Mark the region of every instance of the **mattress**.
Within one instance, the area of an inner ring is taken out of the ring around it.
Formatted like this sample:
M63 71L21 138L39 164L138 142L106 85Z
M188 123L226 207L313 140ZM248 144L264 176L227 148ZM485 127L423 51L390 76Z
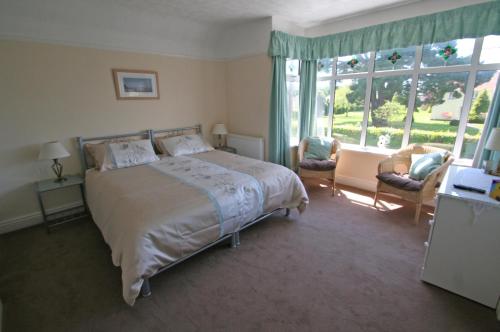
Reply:
M301 213L308 204L307 194L298 176L293 172L282 166L216 150L183 157L164 157L150 164L101 172L92 170L87 172L86 181L87 202L93 218L102 233L104 239L111 249L113 264L122 268L123 299L132 306L139 294L144 279L153 276L159 269L185 257L225 235L236 231L262 214L281 208L297 208Z

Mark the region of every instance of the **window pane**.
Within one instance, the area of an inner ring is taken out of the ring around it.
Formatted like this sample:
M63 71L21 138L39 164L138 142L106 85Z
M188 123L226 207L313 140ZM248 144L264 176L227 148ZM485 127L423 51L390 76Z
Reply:
M488 113L500 73L500 71L479 71L477 74L476 79L472 104L468 117L468 121L460 158L472 159L478 142L484 126L484 123Z
M461 65L470 64L474 46L475 39L461 39L459 40L453 40L448 42L431 44L424 45L422 60L422 67L432 67L452 65Z
M290 146L299 145L299 82L292 82L288 81L287 83L288 105L290 113L290 121L291 125L290 132Z
M500 36L491 35L484 37L482 49L480 59L480 64L500 63Z
M334 100L332 136L344 143L355 144L359 144L361 135L364 107L364 100L366 85L366 79L345 79L336 81Z
M452 151L454 146L462 108L468 75L468 72L458 72L455 73L427 74L419 76L416 103L416 107L413 115L412 124L410 135L410 143L417 143L426 144L446 149Z
M411 47L407 48L399 48L388 50L381 51L377 52L376 56L375 65L375 70L379 71L386 70L411 69L414 67L415 59L415 47Z
M318 81L316 87L316 129L316 136L328 136L328 120L330 108L331 95L330 92L330 81Z
M366 145L376 147L397 149L401 147L407 110L408 101L411 84L411 76L407 75L394 76L375 78L373 79L370 103L370 112L367 133Z
M337 74L344 74L360 72L367 72L368 68L369 57L369 53L360 54L349 56L339 57L337 63Z
M333 59L322 59L318 61L318 69L317 76L320 77L328 77L332 76L332 71Z
M298 76L299 72L299 60L295 60L289 59L286 62L286 75L294 76Z

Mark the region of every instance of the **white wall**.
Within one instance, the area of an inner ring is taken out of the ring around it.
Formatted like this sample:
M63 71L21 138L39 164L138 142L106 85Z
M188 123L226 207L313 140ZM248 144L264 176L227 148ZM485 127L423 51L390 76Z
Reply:
M272 27L272 20L270 17L238 25L220 32L217 42L217 56L221 59L232 59L257 55L266 54L269 44L270 34Z
M214 46L219 36L220 31L205 24L198 23L174 16L170 16L152 11L144 12L136 8L132 5L128 6L112 1L88 0L83 1L75 0L1 0L0 5L0 37L4 39L19 39L118 50L209 59L217 58L220 52ZM95 2L99 2L98 11L95 10Z

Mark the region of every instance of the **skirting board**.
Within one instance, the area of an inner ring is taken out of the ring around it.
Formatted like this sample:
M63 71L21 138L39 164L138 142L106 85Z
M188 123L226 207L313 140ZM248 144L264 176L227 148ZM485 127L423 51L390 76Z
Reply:
M10 232L39 224L43 222L43 218L41 212L34 212L26 215L0 221L0 234ZM53 208L47 210L48 213L54 213L62 211L68 209L76 207L82 204L81 200L66 204Z

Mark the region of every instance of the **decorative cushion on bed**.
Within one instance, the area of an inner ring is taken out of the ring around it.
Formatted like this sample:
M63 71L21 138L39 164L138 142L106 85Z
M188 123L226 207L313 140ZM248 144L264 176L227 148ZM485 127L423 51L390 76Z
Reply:
M163 152L168 152L172 156L179 156L198 153L210 151L215 149L208 143L199 135L194 134L192 135L185 135L170 137L160 140Z
M327 171L332 170L336 168L336 161L334 160L326 160L308 159L304 159L303 161L299 163L299 167L303 169L317 171Z
M430 173L439 167L443 164L443 154L440 152L435 152L427 154L419 155L412 155L412 163L410 167L409 174L409 178L416 180L422 180Z
M389 172L385 172L377 175L376 176L379 180L394 187L404 190L409 191L419 191L422 187L423 181L415 180L410 178L408 174L401 175L396 173Z
M95 144L86 144L85 147L86 153L87 151L92 160L88 160L89 165L100 171L110 170L114 168L112 160L109 155L106 143L99 143Z
M332 141L330 138L311 137L307 138L307 147L307 151L304 152L304 158L308 159L325 160L329 159L331 157Z
M107 144L114 168L120 168L134 166L148 163L159 160L159 159L154 150L150 140L141 140L126 142L111 143Z

